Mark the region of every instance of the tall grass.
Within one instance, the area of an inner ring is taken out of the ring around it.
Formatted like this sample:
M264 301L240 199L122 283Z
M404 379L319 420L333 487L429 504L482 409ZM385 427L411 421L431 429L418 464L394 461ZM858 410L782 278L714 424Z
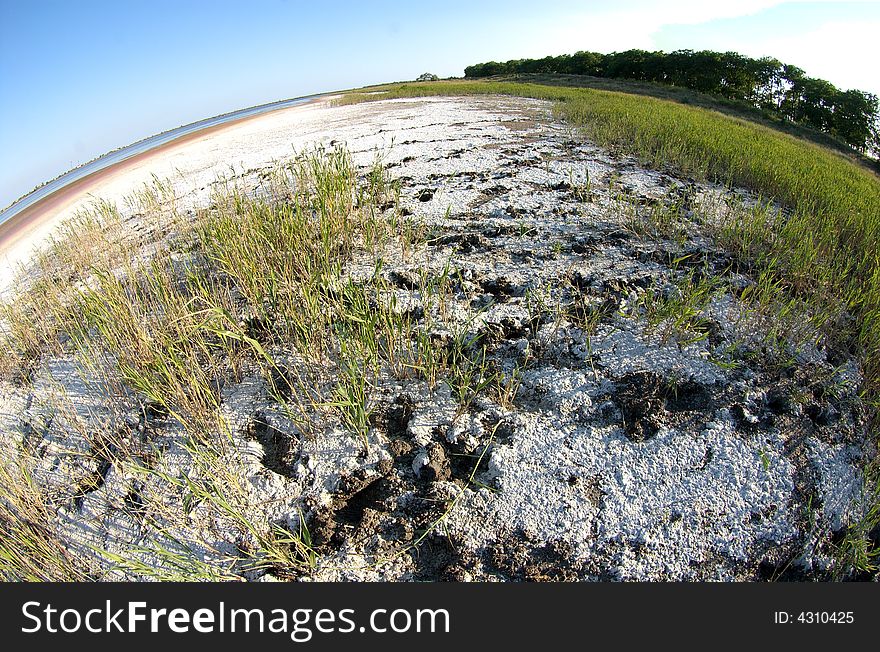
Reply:
M121 222L115 210L102 206L76 223L83 228L54 244L3 313L3 367L18 367L25 380L45 353L75 354L93 382L112 389L107 401L138 401L144 421L158 416L183 437L184 467L163 465L162 446L150 441L143 427L137 446L121 443L135 438L117 433L88 434L91 442L115 440L113 466L154 486L140 509L152 534L126 555L114 551L96 551L118 571L160 579L227 579L268 569L282 578L307 572L316 563L304 521L287 528L262 519L248 484L235 469L242 468L235 434L223 414L222 388L249 373L261 373L274 402L295 423L297 438L337 425L369 445L375 389L382 378L419 377L433 384L467 366L464 350L453 359L431 338L432 316L441 314L448 299L449 269L436 278L424 269L417 288L429 314L420 320L398 307L394 288L383 273L382 261L425 254L422 231L403 219L397 205L399 194L379 158L365 175L357 172L346 150L313 150L274 170L258 197L222 183L211 206L197 214L192 225L179 224L176 250L163 243L140 250L116 233ZM12 454L7 471L28 481L0 483L0 526L5 535L0 544L0 572L10 579L81 578L87 572L67 563L64 534L53 524L46 491L28 475L25 456ZM201 556L206 544L189 539L198 528L193 510L206 511L226 536L226 551ZM131 202L146 214L169 210L165 185L155 182ZM352 265L372 265L372 274L351 275ZM162 497L176 496L178 510L170 509ZM52 561L43 575L38 574L44 556ZM229 546L243 551L230 557ZM69 265L75 273L59 275Z
M0 567L0 579L34 581L81 581L90 579L95 569L86 561L73 552L59 534L55 525L54 510L47 502L43 488L36 482L31 469L32 461L24 451L19 451L17 460L0 460Z
M435 326L449 321L446 311L453 280L449 265L439 274L424 268L415 286L423 307L419 316L400 310L381 260L425 255L424 234L403 219L397 207L399 193L379 160L366 175L359 175L345 150L317 150L277 168L256 197L228 185L185 227L176 219L167 186L156 181L133 200L146 214L171 211L169 223L181 224L178 249L155 244L147 254L121 235L119 216L111 206L99 206L38 261L38 272L3 310L2 369L19 367L23 378L45 353L75 352L101 383L139 399L144 414L161 412L179 424L186 437L187 474L171 472L157 460L113 459L113 463L150 479L187 506L196 502L228 530L229 543L247 549L246 559L226 558L216 563L194 558L186 534L191 524L188 508L177 514L153 502L155 534L145 554L159 565L153 568L136 554L125 570L157 578L231 578L243 572L270 569L284 577L308 571L314 561L305 524L286 529L261 520L244 481L232 471L236 450L222 410L221 389L248 371L262 374L272 395L304 437L335 422L368 446L377 384L384 378L419 378L431 386L446 381L464 412L479 392L495 393L501 403L515 395L517 373L494 368L485 344L464 328L445 343L435 339ZM733 210L717 236L771 288L807 297L828 326L840 323L845 312L856 316L851 329L836 328L838 338L859 349L875 381L879 372L880 275L877 264L877 180L839 157L774 132L692 108L600 91L479 82L391 87L386 96L463 93L505 93L558 100L557 110L599 142L634 153L653 166L672 164L691 173L749 187L788 206L782 216L763 207ZM25 457L17 457L0 476L0 573L14 579L80 579L92 572L69 558L42 489L29 473ZM682 306L698 306L709 290L694 282L682 288ZM700 333L696 307L674 329ZM651 305L658 324L669 317L662 302ZM667 228L670 216L655 215L651 228ZM767 151L780 160L767 163Z
M868 384L875 395L880 385L880 178L834 152L767 127L712 111L655 98L594 89L555 87L521 83L452 81L427 84L406 84L372 87L373 95L350 93L343 102L442 95L499 94L554 100L556 112L597 143L637 157L645 164L748 189L786 209L778 214L763 213L760 220L740 217L724 227L724 239L733 251L748 252L750 257L739 262L756 270L775 274L784 289L806 299L813 310L813 321L824 330L829 340L858 354L864 365Z
M222 305L224 295L217 291L200 296L195 283L182 286L166 263L154 261L148 266L140 269L129 266L123 276L106 269L96 272L96 286L80 293L74 308L82 316L83 330L74 334L80 349L92 358L91 349L98 345L114 358L121 378L133 389L168 412L192 433L201 436L217 430L219 403L214 350L224 344L212 336L228 329Z

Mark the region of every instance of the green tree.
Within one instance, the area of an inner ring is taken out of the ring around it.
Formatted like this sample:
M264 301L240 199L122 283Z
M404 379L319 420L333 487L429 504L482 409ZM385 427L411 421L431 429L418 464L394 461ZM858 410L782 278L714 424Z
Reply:
M880 109L877 96L856 90L841 91L827 81L807 77L802 69L770 57L753 59L734 52L678 50L668 53L632 49L610 54L582 51L570 55L550 56L539 59L518 59L501 63L493 61L467 66L465 76L474 78L513 73L575 74L665 83L747 103L785 119L835 135L858 150L880 154Z
M865 152L878 147L877 132L878 99L876 95L856 90L838 91L835 96L832 111L830 131L858 150Z

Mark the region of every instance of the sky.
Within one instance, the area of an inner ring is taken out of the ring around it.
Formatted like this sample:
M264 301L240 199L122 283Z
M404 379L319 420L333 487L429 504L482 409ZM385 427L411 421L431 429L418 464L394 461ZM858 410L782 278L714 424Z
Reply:
M313 0L64 0L0 0L0 209L43 182L111 150L174 127L241 108L287 98L378 83L412 79L425 72L462 77L464 66L490 60L540 57L584 50L611 52L634 48L669 51L682 48L740 52L751 57L772 56L843 88L856 88L880 95L880 69L875 43L880 33L880 1L863 2L752 0L601 0L561 1L507 0L422 2L393 0L317 2Z

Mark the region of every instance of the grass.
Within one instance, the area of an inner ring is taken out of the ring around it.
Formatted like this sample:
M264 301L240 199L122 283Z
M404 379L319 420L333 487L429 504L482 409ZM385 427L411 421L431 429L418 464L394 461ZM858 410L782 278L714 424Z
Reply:
M426 84L407 83L369 88L374 94L349 93L344 102L441 95L501 94L553 100L558 114L596 143L636 157L645 165L746 188L785 209L771 212L765 203L754 210L742 210L736 218L717 227L731 251L743 253L740 262L744 267L773 274L782 288L807 299L813 310L813 320L832 342L857 354L863 362L869 386L875 393L880 382L880 250L880 181L874 174L834 152L767 127L711 111L666 100L611 91L509 82L451 81ZM665 217L657 214L655 221L665 222ZM847 313L855 318L847 324Z
M32 461L28 456L19 454L18 463L14 465L7 461L0 465L0 482L4 488L0 508L0 577L28 581L82 581L90 579L94 570L85 560L69 550L69 546L59 535L54 523L54 511L46 500L43 489L35 480L30 468Z
M830 134L802 125L785 121L778 116L743 102L703 93L687 88L637 80L604 78L585 75L523 73L494 76L492 80L566 87L588 88L650 97L714 111L772 128L828 148L840 153L870 170L879 170L877 162L860 154L844 141Z
M314 563L304 522L289 530L256 518L248 488L230 469L236 454L228 422L221 413L221 388L240 379L246 369L256 369L269 380L278 376L279 367L269 350L292 345L306 362L336 357L338 367L350 370L337 383L336 396L346 396L348 406L336 405L353 434L365 436L369 382L356 376L364 362L373 333L348 327L358 320L347 305L357 289L341 294L343 267L356 249L375 248L391 231L374 204L389 199L382 170L373 170L365 187L359 186L346 151L308 153L272 177L270 195L262 200L244 196L235 188L222 188L212 209L203 211L188 232L187 255L162 249L146 261L130 255L132 244L117 237L118 213L100 205L68 227L70 238L59 238L37 265L39 273L4 311L4 358L8 367L19 366L25 383L31 367L44 352L75 353L95 379L119 390L108 402L135 395L143 413L174 420L184 433L188 470L182 474L162 464L163 451L147 441L152 456L123 451L112 461L119 472L128 471L176 496L187 509L176 511L152 502L146 509L155 537L125 556L108 550L99 553L119 569L163 579L228 578L230 574L270 569L282 576L296 575ZM51 516L55 510L28 470L26 456L13 454L7 463L0 517L5 537L0 544L0 574L9 579L83 579L86 573L74 564ZM317 394L305 363L292 380L295 389L270 385L287 410L303 424L307 415L316 417L334 401ZM212 563L198 557L192 515L212 514L242 551L244 562L218 550ZM130 200L139 209L151 215L168 207L166 187L156 181ZM368 315L375 330L380 318Z
M650 326L659 329L661 342L665 342L674 337L679 346L686 346L703 340L710 334L710 325L704 314L704 310L717 290L717 282L713 277L698 270L692 270L666 289L651 287L640 297L640 307Z
M643 165L748 189L762 198L755 205L731 205L725 220L709 225L711 234L733 255L736 266L758 278L757 286L744 298L751 301L755 314L770 313L782 327L800 331L799 337L828 345L860 359L865 379L862 393L869 405L880 406L880 254L880 179L871 171L839 153L762 124L681 103L689 98L662 99L651 89L641 89L642 95L595 88L577 88L505 81L454 81L425 84L409 83L371 87L372 95L348 94L344 102L441 95L499 94L553 100L555 112L597 144L637 157ZM699 324L699 298L705 293L691 281L674 296L648 306L658 318L666 317L673 330L697 330L693 337L703 337ZM867 552L865 533L880 522L876 504L841 543L839 555L845 565L872 569L877 551ZM676 220L664 213L634 214L630 224L636 230L675 238ZM867 473L869 485L876 481L877 473Z
M416 286L424 307L418 317L402 309L381 264L385 258L407 260L425 250L425 231L403 218L398 209L399 189L390 180L380 157L365 175L358 176L347 150L318 150L303 153L265 178L261 194L247 195L234 185L221 183L211 205L187 224L176 213L166 185L154 179L128 201L135 213L158 214L175 227L173 240L149 243L147 255L121 232L119 213L103 204L77 218L66 239L60 237L36 264L36 273L20 278L18 295L3 308L3 367L25 384L45 353L75 355L92 387L107 404L134 405L141 416L140 436L108 422L83 424L83 439L119 473L138 478L143 487L131 511L150 535L139 543L107 548L84 541L88 565L81 567L53 516L57 507L29 469L27 455L9 453L0 490L0 575L8 579L81 579L123 573L163 580L228 580L266 571L285 579L309 572L317 561L303 516L289 527L265 520L247 480L240 475L243 456L223 408L222 389L254 373L261 376L279 411L293 422L296 437L310 437L337 425L368 448L373 426L374 391L382 378L416 378L432 386L445 381L456 388L463 407L494 382L501 397L515 394L516 377L489 376L485 355L462 336L448 351L435 336L435 325L444 319L453 279L448 265L437 274L422 266ZM173 447L149 437L149 423L157 419L180 436ZM352 276L351 266L370 262L372 274ZM206 521L221 540L210 545L203 540ZM102 485L98 480L76 492L80 501Z
M413 288L423 303L419 316L403 310L381 264L384 259L419 259L427 234L398 211L399 188L389 179L381 158L360 178L346 150L308 151L273 170L256 196L222 183L211 205L187 225L177 214L168 186L155 179L130 200L133 207L176 224L179 241L153 243L151 256L136 255L142 245L125 237L115 208L100 204L77 220L37 263L38 273L3 310L2 369L25 382L44 353L75 353L112 400L136 401L142 414L167 418L182 433L184 468L171 464L162 442L146 440L134 447L108 432L92 435L92 442L114 441L113 466L140 478L148 490L138 511L153 535L124 554L104 550L102 557L128 573L159 579L232 579L267 570L282 578L308 573L316 560L303 518L287 527L263 519L246 482L234 471L241 459L222 405L222 389L253 373L261 375L280 412L291 420L299 437L315 436L332 422L369 448L377 387L383 378L417 378L431 387L448 384L463 413L479 395L490 395L503 407L513 402L522 368L499 369L469 322L443 336L456 275L448 264L438 273L423 267ZM811 331L861 356L871 388L880 384L880 192L877 178L840 156L759 125L672 102L599 90L491 82L445 82L382 87L379 96L349 95L343 101L456 94L508 94L554 100L557 113L600 144L637 156L645 164L752 189L765 199L754 205L727 205L725 221L713 222L696 207L691 217L703 221L740 267L758 280L743 297L793 323L808 321ZM0 477L0 574L7 579L81 579L95 577L95 567L72 558L26 457L19 454ZM707 335L701 312L716 289L707 275L681 274L670 292L648 291L638 307L668 337L687 343ZM682 204L641 210L622 201L619 210L631 210L630 228L639 235L679 239ZM869 564L871 552L863 547L868 521L863 521L841 554L860 568ZM586 333L593 334L605 308L587 303L565 308ZM224 534L215 549L207 551L191 538L204 520L212 520ZM554 312L541 296L529 296L530 314ZM586 200L593 191L589 180L573 191ZM162 493L174 495L177 504L161 503Z

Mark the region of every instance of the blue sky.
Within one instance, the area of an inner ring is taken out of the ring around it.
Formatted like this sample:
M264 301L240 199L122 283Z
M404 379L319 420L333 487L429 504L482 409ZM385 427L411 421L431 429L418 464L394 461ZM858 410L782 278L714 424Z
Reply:
M39 184L108 151L176 126L247 106L300 95L413 78L428 70L442 76L461 76L466 65L483 61L559 54L583 49L607 52L632 48L672 50L678 48L734 50L753 56L771 55L846 88L854 87L880 94L880 82L875 45L880 29L880 2L782 2L778 0L741 0L714 3L708 0L527 1L353 2L342 0L332 3L291 0L150 0L80 1L0 0L0 208Z

